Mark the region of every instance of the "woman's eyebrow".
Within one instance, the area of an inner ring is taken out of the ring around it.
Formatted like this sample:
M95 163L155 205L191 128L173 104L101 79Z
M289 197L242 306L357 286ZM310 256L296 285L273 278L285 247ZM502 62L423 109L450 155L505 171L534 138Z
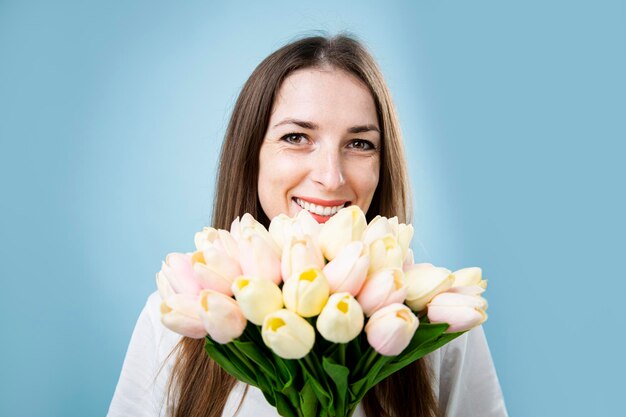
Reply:
M314 130L318 129L318 125L312 122L306 121L290 118L288 118L274 125L273 128L283 125L288 124L293 124L301 127L307 129ZM365 125L360 125L351 127L346 131L349 133L361 133L371 131L381 132L376 126L369 124Z

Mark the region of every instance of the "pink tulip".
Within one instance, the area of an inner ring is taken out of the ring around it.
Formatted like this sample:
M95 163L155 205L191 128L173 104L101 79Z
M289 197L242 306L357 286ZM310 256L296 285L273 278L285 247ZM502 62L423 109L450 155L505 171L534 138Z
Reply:
M369 344L380 354L386 356L395 356L400 354L409 344L419 325L419 321L408 307L399 303L394 303L382 308L374 313L370 318L365 326L365 330Z
M203 338L207 333L198 314L198 305L199 297L185 294L175 294L162 301L160 308L161 316L161 320L164 326L173 331L187 337L198 339Z
M203 289L211 289L231 297L232 293L231 287L233 282L236 277L242 274L242 271L238 261L231 258L215 246L205 247L204 251L197 251L192 256L192 265L198 279Z
M191 255L180 253L171 253L166 256L166 260L162 264L161 270L157 275L157 280L162 298L166 297L172 293L181 294L197 295L201 291L202 287L192 266Z
M359 293L366 279L369 266L369 256L364 254L364 244L360 241L353 241L345 246L334 259L327 264L323 269L324 274L328 280L331 293L343 292L347 292L354 296Z
M392 303L401 303L406 299L407 289L404 280L403 272L398 268L384 268L375 273L367 278L363 287L357 297L357 300L362 307L365 314L369 317L376 311Z
M203 324L204 328L211 338L218 343L223 344L228 343L241 336L246 326L247 322L239 306L235 300L219 292L208 290L204 290L200 293L199 312L199 316Z
M255 276L272 281L276 284L281 283L281 263L280 256L276 254L270 245L260 236L256 234L253 234L248 237L244 237L238 242L239 246L240 259L239 259L244 276Z
M458 293L445 292L435 296L428 305L428 318L433 323L447 323L451 326L446 330L447 333L460 332L468 330L481 324L488 318L485 312L487 308L487 303L485 299L478 295Z

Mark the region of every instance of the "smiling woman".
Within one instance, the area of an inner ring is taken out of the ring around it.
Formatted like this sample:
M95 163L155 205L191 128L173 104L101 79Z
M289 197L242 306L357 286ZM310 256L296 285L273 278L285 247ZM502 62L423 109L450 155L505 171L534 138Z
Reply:
M343 206L356 205L364 211L368 222L378 215L397 218L403 224L410 220L409 193L406 165L399 125L389 91L374 60L361 43L348 36L341 35L330 38L312 37L297 40L277 50L260 63L245 84L234 107L221 152L213 215L213 228L227 229L236 217L248 212L267 227L273 217L282 214L293 216L303 209L309 211L318 222L326 222ZM258 389L239 383L211 360L204 350L204 340L178 336L160 325L159 295L151 295L136 325L108 416L138 416L213 417L237 415L241 417L276 417L276 410L268 404ZM393 374L368 392L354 415L371 417L400 416L423 417L506 416L506 411L482 328L477 327L438 350Z
M302 69L291 74L283 83L272 111L271 119L260 150L258 190L261 207L270 219L281 213L293 216L303 209L310 211L314 218L321 223L326 221L341 208L347 205L357 205L366 213L371 203L379 180L381 138L376 109L373 97L366 85L345 71L328 66Z

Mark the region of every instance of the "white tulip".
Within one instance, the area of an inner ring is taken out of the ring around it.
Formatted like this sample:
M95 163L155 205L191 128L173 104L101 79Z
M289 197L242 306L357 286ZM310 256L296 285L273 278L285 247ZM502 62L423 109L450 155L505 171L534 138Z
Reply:
M357 240L361 240L364 231L366 227L366 219L364 214L358 206L352 205L339 210L336 214L323 224L319 236L319 244L326 259L330 261L335 258L348 243Z
M364 314L360 305L350 293L346 292L332 294L317 319L316 326L320 334L327 340L334 343L347 343L359 335L364 326Z
M449 269L436 267L429 263L421 263L405 268L405 279L407 287L407 294L405 303L414 311L419 312L425 309L427 304L438 294L447 290L453 285L454 277Z
M312 317L318 315L328 300L329 294L329 285L321 270L317 268L308 268L286 281L282 287L284 304L286 308L298 314L303 317Z
M275 353L279 356L285 359L300 359L307 355L313 347L315 340L315 330L306 320L290 310L285 309L281 309L266 316L262 326L262 337L265 344Z
M369 248L370 264L368 274L370 275L384 268L401 268L403 264L404 258L402 253L402 249L393 235L387 233L384 237L377 239L371 243Z
M279 287L273 282L263 278L244 276L237 277L232 285L232 290L245 317L251 322L257 325L261 325L266 315L278 310L283 307L282 293Z

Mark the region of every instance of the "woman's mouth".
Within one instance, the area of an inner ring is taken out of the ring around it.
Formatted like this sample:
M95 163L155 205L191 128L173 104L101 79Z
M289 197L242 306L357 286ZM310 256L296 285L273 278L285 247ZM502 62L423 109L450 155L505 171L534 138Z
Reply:
M293 200L297 205L303 209L307 210L319 223L324 223L329 219L341 209L351 204L348 200L340 204L335 205L331 205L315 204L297 197L294 197Z

